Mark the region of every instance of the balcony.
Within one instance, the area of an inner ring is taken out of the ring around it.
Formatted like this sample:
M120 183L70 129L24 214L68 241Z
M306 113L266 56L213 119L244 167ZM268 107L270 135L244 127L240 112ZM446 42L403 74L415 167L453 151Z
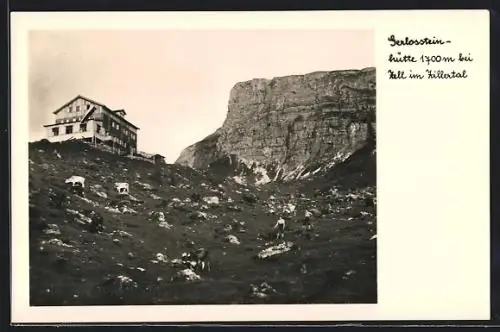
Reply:
M46 138L51 142L60 142L69 140L74 139L78 139L91 138L92 136L92 132L86 131L88 132L77 132L69 134L61 134L54 136L50 136Z
M102 141L108 141L112 140L112 136L105 132L105 130L101 129L100 131L96 131L95 133L95 137ZM92 138L92 135L91 136Z

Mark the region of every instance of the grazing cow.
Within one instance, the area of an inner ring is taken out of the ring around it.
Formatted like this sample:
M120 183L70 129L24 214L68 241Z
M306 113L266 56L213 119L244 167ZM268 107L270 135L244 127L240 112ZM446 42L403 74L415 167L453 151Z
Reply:
M103 221L103 217L99 214L94 211L91 211L90 216L91 222L89 226L89 231L93 233L98 233L103 231L104 230Z
M276 239L285 237L284 236L285 222L285 220L284 219L280 217L273 228L277 230L276 235Z
M117 190L120 195L125 195L129 194L129 184L127 183L115 183L115 186Z
M206 269L210 272L209 251L203 248L199 248L188 253L182 253L182 259L183 263L190 269L203 271Z
M302 234L306 236L309 239L311 239L312 235L313 227L312 221L308 219L304 219L302 227Z
M71 176L71 177L65 180L65 183L70 185L71 192L72 191L76 193L83 194L83 190L85 186L85 178L84 178L80 176Z

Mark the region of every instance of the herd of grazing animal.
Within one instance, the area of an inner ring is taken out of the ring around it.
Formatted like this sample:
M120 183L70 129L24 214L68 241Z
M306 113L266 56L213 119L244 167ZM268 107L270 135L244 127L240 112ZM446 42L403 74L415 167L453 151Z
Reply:
M203 271L207 270L210 271L209 252L206 248L199 248L182 254L182 262L185 267L191 269L198 271ZM84 196L85 178L80 176L72 176L64 181L69 185L71 192ZM103 230L103 221L102 217L93 211L91 211L91 219L92 221L90 225L91 232L99 232ZM119 182L114 184L119 195L127 195L129 192L129 184L127 183Z
M199 248L188 252L184 252L181 258L182 264L187 268L196 271L210 271L209 252L206 248ZM291 215L296 215L295 205L291 204L285 204L283 212L272 229L275 234L275 239L279 239L284 237L285 229L285 219L290 219ZM65 183L70 185L70 190L75 193L84 196L85 178L78 176L72 176L66 180ZM103 221L101 217L92 212L92 218L91 228L93 232L99 232L103 230ZM127 183L120 182L113 184L119 195L129 195L129 184ZM306 209L304 219L304 227L309 233L312 229L312 222L313 214ZM376 204L373 198L366 199L366 206L373 206ZM196 201L201 200L201 195L194 193L191 198Z

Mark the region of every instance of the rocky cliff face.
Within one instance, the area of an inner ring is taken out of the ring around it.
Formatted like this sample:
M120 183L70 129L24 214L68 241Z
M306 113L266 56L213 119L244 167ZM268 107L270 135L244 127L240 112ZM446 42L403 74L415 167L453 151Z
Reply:
M375 132L375 118L376 80L374 67L361 70L353 70L321 72L267 79L256 79L236 84L230 92L227 117L221 128L211 135L187 148L181 154L176 163L197 168L205 168L216 163L230 165L243 161L254 165L265 165L266 169L271 171L271 178L283 178L295 170L305 170L308 165L319 165L344 159L370 141L374 142Z

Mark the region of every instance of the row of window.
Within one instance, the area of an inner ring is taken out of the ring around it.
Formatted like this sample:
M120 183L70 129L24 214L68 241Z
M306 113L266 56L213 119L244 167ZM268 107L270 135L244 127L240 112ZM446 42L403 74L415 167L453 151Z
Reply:
M136 138L136 137L134 133L127 131L125 131L125 135L128 136L130 136L134 141Z
M124 127L123 126L122 130L125 135L126 136L130 137L134 140L136 139L135 134L128 130ZM113 120L109 120L111 121L111 127L117 130L120 130L120 124Z
M63 123L77 122L82 120L84 118L82 117L73 117L75 118L62 119L58 119L56 120L56 124Z
M65 134L72 134L73 132L73 125L69 125L71 126L65 126ZM86 132L87 130L87 124L80 124L79 129L80 132ZM54 127L56 128L52 128L52 132L53 136L57 136L60 134L59 131L59 127Z
M69 125L64 127L64 133L67 134L72 134L73 132L73 125ZM79 132L86 132L87 130L87 125L86 123L84 124L80 124L79 128ZM60 134L59 127L54 127L56 128L52 128L52 132L53 136L57 136ZM120 145L126 145L125 141L117 140L117 143ZM97 125L97 130L95 130L99 133L101 130L101 126L99 125Z
M81 110L80 105L76 105L75 107L75 111L77 112L81 112L79 111ZM68 112L73 112L73 105L70 105L68 109ZM86 105L86 109L89 110L91 108L91 104L87 103Z
M122 140L118 139L116 139L115 142L117 144L123 147L129 146L128 145L128 143Z

